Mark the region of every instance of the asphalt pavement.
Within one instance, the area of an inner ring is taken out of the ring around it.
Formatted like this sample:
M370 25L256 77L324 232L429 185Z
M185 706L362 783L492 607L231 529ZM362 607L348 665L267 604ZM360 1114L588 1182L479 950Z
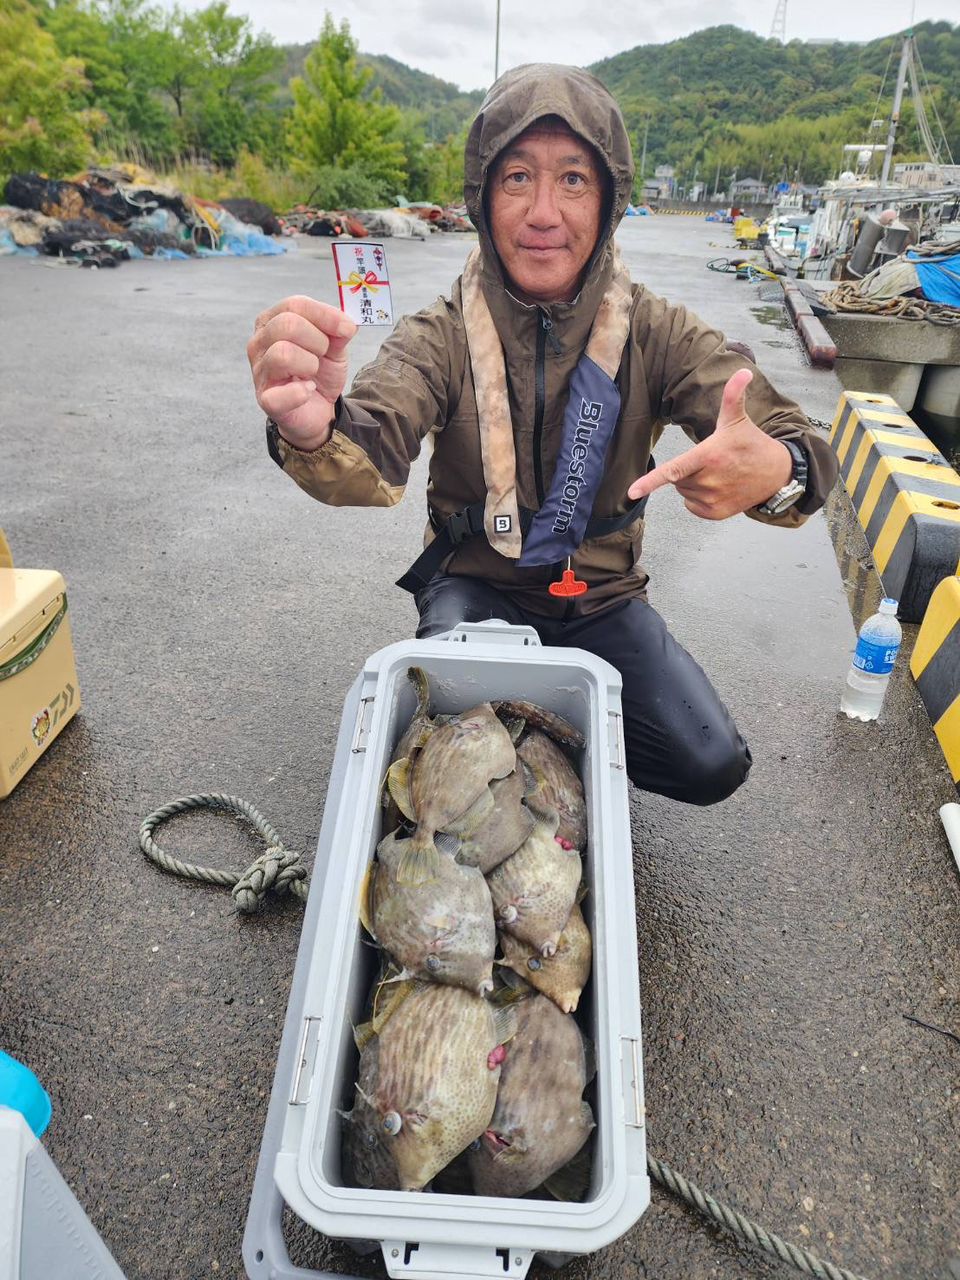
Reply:
M329 241L304 240L282 259L126 263L116 270L87 271L19 257L0 260L0 517L19 565L60 569L67 581L84 710L0 808L0 1045L32 1066L53 1096L54 1117L44 1143L130 1280L241 1277L240 1244L298 939L301 909L295 901L269 903L254 919L237 917L228 893L165 876L141 857L136 830L145 813L183 793L224 790L257 804L289 845L313 856L343 699L366 655L414 632L415 606L392 583L418 552L424 516L422 459L403 503L389 512L323 508L302 493L269 461L243 351L257 312L291 292L335 300ZM798 532L736 519L714 525L691 516L671 489L651 498L645 552L652 601L711 676L749 741L755 761L748 784L726 803L702 811L634 792L632 810L649 1150L762 1225L871 1280L940 1280L960 1272L960 1044L905 1017L960 1033L960 887L936 809L957 796L907 669L911 627L878 724L849 723L837 710L858 621L874 609L880 587L842 492ZM832 373L810 369L772 288L705 270L706 260L733 252L729 228L692 217L628 219L619 238L635 277L754 347L760 366L816 419L831 419L840 389ZM650 1209L623 1239L561 1273L575 1280L759 1280L790 1275L656 1190ZM475 237L387 242L397 310L416 310L450 287ZM164 829L164 847L191 860L241 868L258 849L234 821L197 815ZM373 1277L382 1265L294 1226L290 1245L298 1262ZM384 330L357 337L357 365L373 354ZM672 427L657 457L687 445Z

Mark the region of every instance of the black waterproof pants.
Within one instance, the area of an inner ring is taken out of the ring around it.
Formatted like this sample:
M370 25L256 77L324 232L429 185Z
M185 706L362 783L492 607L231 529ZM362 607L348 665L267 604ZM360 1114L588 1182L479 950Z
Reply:
M606 660L622 674L622 699L628 776L638 788L702 806L724 800L744 782L751 764L750 750L704 672L668 631L660 615L648 604L634 598L595 615L563 621L519 608L495 588L481 580L464 576L437 575L416 597L420 615L419 637L429 637L448 631L461 621L477 622L494 618L535 627L544 645L582 648Z

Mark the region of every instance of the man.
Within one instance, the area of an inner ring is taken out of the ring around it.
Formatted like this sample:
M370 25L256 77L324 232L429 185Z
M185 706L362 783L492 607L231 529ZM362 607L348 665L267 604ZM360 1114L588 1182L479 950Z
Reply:
M424 435L435 434L428 490L430 545L400 583L416 592L421 636L439 634L462 620L497 618L535 626L545 644L583 647L610 661L621 673L628 774L637 786L700 805L722 800L742 783L750 767L750 752L709 681L644 598L647 576L638 564L645 496L661 485L674 484L694 516L717 520L742 512L773 523L796 525L821 506L836 477L836 459L795 404L780 396L756 368L692 315L631 283L612 240L630 197L634 171L629 141L619 107L598 80L582 70L538 64L510 70L493 85L471 129L466 147L465 198L480 241L448 298L400 322L344 398L352 323L334 308L303 297L288 298L259 317L248 351L272 457L308 494L333 505L390 505L398 501ZM657 469L650 454L662 421L678 421L697 444Z

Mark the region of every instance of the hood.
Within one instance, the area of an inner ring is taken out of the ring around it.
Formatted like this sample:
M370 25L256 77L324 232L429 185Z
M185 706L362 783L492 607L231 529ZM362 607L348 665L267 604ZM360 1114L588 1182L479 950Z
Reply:
M595 147L612 180L612 199L608 216L587 269L585 281L596 287L608 280L612 264L612 236L629 203L634 175L634 163L628 134L619 106L605 86L595 77L582 69L538 62L515 68L502 75L489 91L470 130L466 146L464 192L466 206L479 233L486 277L503 284L503 273L487 225L484 204L484 188L490 168L499 153L536 120L549 115L561 117L573 131Z

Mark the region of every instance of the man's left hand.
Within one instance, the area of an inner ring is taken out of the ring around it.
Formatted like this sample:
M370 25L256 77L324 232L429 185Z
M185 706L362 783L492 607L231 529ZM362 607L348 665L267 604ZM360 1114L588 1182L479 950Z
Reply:
M683 453L651 471L630 486L628 496L635 501L668 484L672 484L681 495L689 511L704 519L721 520L751 509L767 501L790 481L792 474L792 457L785 445L765 433L748 416L745 406L746 389L753 377L752 371L743 369L734 374L726 384L715 430L709 437Z

